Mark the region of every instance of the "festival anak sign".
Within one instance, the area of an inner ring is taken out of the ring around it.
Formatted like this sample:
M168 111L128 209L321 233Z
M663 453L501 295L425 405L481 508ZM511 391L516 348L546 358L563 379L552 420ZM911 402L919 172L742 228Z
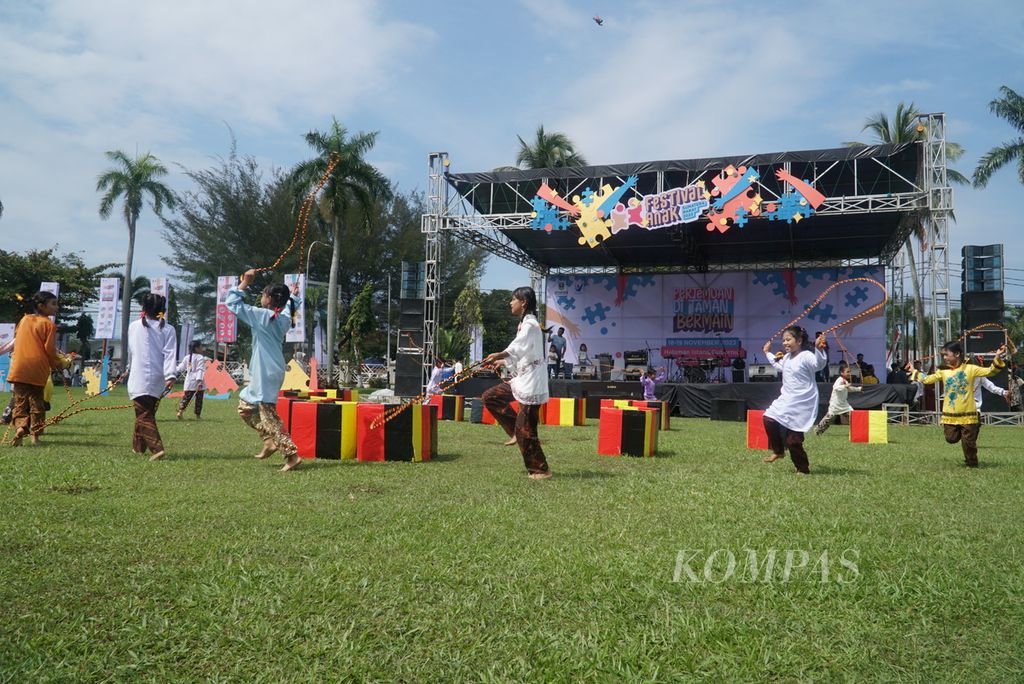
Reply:
M711 178L711 189L703 179L685 187L673 188L653 195L626 197L627 192L635 188L638 176L630 176L618 188L606 183L596 191L587 186L569 202L546 184L542 184L532 200L531 228L548 232L567 230L571 222L580 232L579 244L595 247L619 232L636 227L651 231L704 218L707 231L727 232L732 227L742 228L752 218L759 217L773 221L798 222L814 214L826 198L807 181L796 178L784 169L776 169L775 177L793 189L767 202L759 192L761 176L755 168L729 166Z
M217 297L215 331L215 342L220 343L234 343L237 338L237 317L226 307L226 294L236 284L237 276L228 276L219 276L217 284Z

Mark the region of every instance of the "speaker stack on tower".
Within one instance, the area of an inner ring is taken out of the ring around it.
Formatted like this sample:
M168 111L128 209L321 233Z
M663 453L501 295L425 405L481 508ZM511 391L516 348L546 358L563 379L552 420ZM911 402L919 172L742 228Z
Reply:
M399 313L399 335L396 358L395 379L395 394L399 396L418 396L423 390L423 367L426 362L423 358L423 299L401 299Z
M962 328L966 331L985 324L995 324L1000 326L1004 325L1004 305L1003 290L993 291L963 292L962 297ZM980 330L970 333L964 340L965 354L984 354L993 352L1007 340L1003 330Z

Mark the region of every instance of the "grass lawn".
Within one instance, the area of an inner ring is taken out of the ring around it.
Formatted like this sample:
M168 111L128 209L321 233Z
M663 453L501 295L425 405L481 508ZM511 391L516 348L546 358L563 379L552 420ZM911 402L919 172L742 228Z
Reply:
M528 481L517 449L499 446L505 436L494 426L442 422L437 460L423 464L308 461L293 473L279 473L280 459L254 461L259 441L235 414L236 401L207 401L202 422L174 420L173 400L160 409L168 460L153 464L130 452L131 410L83 413L49 430L41 447L0 448L0 681L164 680L609 681L892 679L1007 681L1024 673L1024 430L1018 427L983 427L979 470L964 469L959 445L945 445L939 427L891 427L889 446L849 445L845 426L807 440L812 476L797 476L788 460L768 465L744 446L745 424L677 418L661 439L658 459L597 457L597 427L540 429L554 479ZM752 551L759 566L774 551L778 563L753 582L747 564ZM124 403L124 394L97 402Z

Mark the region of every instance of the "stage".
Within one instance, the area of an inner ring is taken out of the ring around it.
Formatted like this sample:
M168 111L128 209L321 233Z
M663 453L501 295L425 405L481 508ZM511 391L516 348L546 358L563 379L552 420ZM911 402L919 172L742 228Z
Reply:
M664 383L657 384L656 395L659 400L667 401L672 408L672 416L712 418L713 401L742 402L743 409L765 409L780 395L781 382L725 383ZM571 380L554 379L549 381L549 392L552 397L571 397L585 400L587 417L595 419L599 416L600 398L642 398L642 390L639 382ZM880 409L883 404L891 403L911 405L916 389L913 384L878 384L863 386L863 392L849 392L849 404L856 409ZM495 378L481 378L475 377L457 385L458 392L468 397L478 397L489 387L500 381ZM832 390L832 383L818 383L820 407L827 406ZM738 404L731 404L732 409Z

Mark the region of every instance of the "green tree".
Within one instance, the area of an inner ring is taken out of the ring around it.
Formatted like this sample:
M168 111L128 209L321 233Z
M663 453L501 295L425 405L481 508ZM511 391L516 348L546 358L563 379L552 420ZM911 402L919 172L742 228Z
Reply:
M118 199L123 198L123 216L128 229L129 237L125 268L125 283L121 305L121 341L127 341L131 295L128 285L131 281L137 223L146 197L149 196L154 213L160 218L164 206L172 210L176 204L174 194L159 179L167 175L167 169L149 152L133 159L120 150L106 152L107 158L116 165L98 176L96 191L103 193L99 208L101 219L109 218ZM126 357L127 345L122 343L122 358Z
M891 119L882 111L868 118L862 130L872 131L879 143L894 144L923 141L926 137L927 127L919 120L920 112L913 103L907 104L900 102L897 106L894 117ZM915 315L916 330L922 331L926 321L921 293L921 282L912 246L912 236L923 242L932 237L927 235L925 226L930 218L930 211L925 208L907 213L902 220L903 226L909 232L905 244L913 291L913 300L916 304ZM958 143L947 141L945 144L947 161L955 162L963 156L964 150ZM967 177L953 169L947 168L947 176L951 182L963 185L969 184ZM924 355L924 348L919 345L925 339L924 335L918 335L918 356ZM862 145L865 143L853 142L846 145Z
M24 253L0 251L0 321L17 322L26 311L25 303L30 296L38 291L42 282L60 282L60 308L57 318L58 325L65 326L76 319L84 305L96 299L101 275L116 264L109 263L91 267L86 265L77 254L57 254L57 246L44 250L30 250ZM18 301L19 296L26 301Z
M79 354L83 360L89 360L91 353L91 349L87 341L95 335L95 328L93 320L89 315L82 313L78 319L75 328L75 335L79 342Z
M473 327L482 326L483 319L481 306L482 300L482 294L479 287L479 277L475 260L469 264L469 280L456 299L454 306L451 324L452 332L459 336L458 343L465 345L446 358L465 359L471 336Z
M1005 85L1000 88L1001 96L989 102L990 112L1000 118L1004 119L1014 127L1020 135L991 149L981 157L973 174L974 187L984 188L993 174L1002 167L1017 160L1018 180L1024 185L1024 97Z
M173 278L186 286L176 289L175 305L187 314L204 330L212 330L215 314L217 276L240 274L249 268L271 265L289 245L296 220L293 189L288 179L273 169L266 180L255 158L238 156L233 140L229 155L207 169L184 171L194 187L176 195L177 212L174 217L163 219L162 235L171 252L162 259L173 270ZM297 272L301 247L297 246L280 264L278 270L284 273ZM258 279L264 285L269 279L264 276Z
M376 330L376 318L373 311L372 304L374 291L371 283L366 283L361 291L352 302L349 313L342 330L349 342L345 351L349 361L349 376L357 370L362 358L362 343L365 337Z
M537 169L578 166L586 166L588 161L578 152L570 139L564 133L546 133L542 124L537 129L532 143L527 143L521 136L517 136L520 146L516 161L517 166L529 169Z
M482 324L484 328L483 343L483 351L484 355L505 349L515 336L519 322L518 318L512 314L509 305L513 291L504 289L495 289L483 295L481 303Z
M368 133L362 132L351 137L346 128L335 119L327 132L311 131L305 135L305 141L318 156L296 165L291 175L302 194L312 191L326 171L332 159L336 157L337 163L322 191L318 204L319 213L322 219L331 226L333 248L330 271L326 335L328 377L333 377L333 357L338 316L336 296L341 255L342 231L346 224L351 226L353 217L365 224L376 202L390 200L393 195L390 183L365 157L372 149L376 141L377 132Z

